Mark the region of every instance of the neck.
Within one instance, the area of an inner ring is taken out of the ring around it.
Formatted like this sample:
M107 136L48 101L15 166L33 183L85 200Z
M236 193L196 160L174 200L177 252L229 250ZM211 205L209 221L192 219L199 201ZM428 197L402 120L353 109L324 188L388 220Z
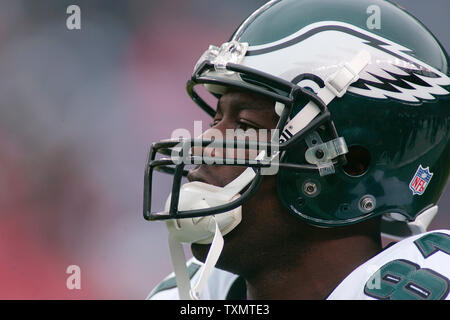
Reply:
M271 254L271 257L265 256L262 264L252 268L253 272L244 275L247 286L247 299L273 299L277 300L298 299L307 299L311 300L324 299L334 290L343 279L357 267L378 253L382 249L379 239L357 234L352 236L313 241L301 244L302 249L286 251L281 249L279 254Z

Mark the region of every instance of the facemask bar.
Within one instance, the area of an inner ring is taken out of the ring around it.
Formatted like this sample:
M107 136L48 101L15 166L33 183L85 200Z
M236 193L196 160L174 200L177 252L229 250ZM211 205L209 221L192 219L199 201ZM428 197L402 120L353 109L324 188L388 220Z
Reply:
M148 220L160 220L198 217L216 214L229 211L241 205L255 194L262 179L261 168L273 165L275 163L253 160L248 160L241 164L227 164L225 157L222 165L243 166L252 167L256 175L254 179L238 199L224 205L203 209L178 211L179 192L182 177L188 175L184 168L185 164L194 164L199 158L184 156L182 163L176 164L174 160L170 158L155 159L157 153L168 155L172 154L172 148L180 144L180 140L166 140L152 145L147 161L144 185L144 218ZM212 84L245 90L257 93L284 104L285 108L281 114L276 129L282 131L292 111L293 106L301 99L307 98L319 107L320 113L304 128L298 132L288 140L271 147L277 147L281 155L289 148L305 140L307 134L315 130L320 126L325 125L334 140L339 138L335 127L325 103L314 93L299 86L265 73L238 64L228 63L225 69L235 72L252 79L258 83L264 83L270 90L264 89L260 86L245 82L212 76L202 76L206 71L215 70L213 65L206 60L198 66L191 79L187 84L187 91L191 98L206 112L211 116L215 115L214 109L205 102L193 88L199 84ZM151 192L153 169L174 175L170 208L169 212L151 212ZM299 171L320 171L316 165L279 162L277 165L281 168ZM228 141L212 141L191 139L184 141L192 147L220 145L227 146ZM333 165L341 166L346 163L345 155L341 154L331 161ZM263 146L263 142L248 142L244 143L246 149L257 146ZM208 164L207 158L200 158L201 164Z
M203 84L211 84L249 91L279 102L286 105L281 115L278 123L276 129L282 131L292 111L293 106L297 105L300 99L305 99L314 102L320 110L320 114L312 120L310 124L287 141L280 143L279 150L285 149L302 141L299 137L304 135L308 131L314 130L324 124L330 132L333 139L338 139L338 134L326 105L318 95L310 91L285 80L260 71L239 64L229 63L226 65L226 69L237 73L243 78L249 81L253 81L257 84L233 80L212 75L205 75L210 71L214 71L214 65L207 61L205 61L198 66L191 79L187 84L186 90L193 101L212 117L214 117L216 112L211 106L202 99L194 89L196 85ZM336 158L339 165L344 165L346 161L345 155L341 155ZM213 94L219 99L220 95Z
M191 156L189 158L183 157L181 149L180 156L185 159L180 163L171 158L166 158L154 160L158 150L156 147L161 147L165 149L178 145L181 141L167 141L157 145L153 145L150 150L146 168L144 186L144 218L148 220L159 220L198 217L221 213L231 210L241 205L256 192L258 186L262 179L259 168L268 166L269 164L259 161L254 160L239 164L232 164L255 168L255 177L246 191L236 200L224 205L208 209L200 209L194 210L178 211L179 193L182 177L187 175L187 171L184 168L187 159L193 164L197 163L200 159L204 165L208 158L203 158ZM157 213L151 211L151 200L153 172L155 170L165 172L173 175L172 193L169 213ZM206 145L213 141L191 139L184 142L192 146ZM174 168L169 166L176 166Z

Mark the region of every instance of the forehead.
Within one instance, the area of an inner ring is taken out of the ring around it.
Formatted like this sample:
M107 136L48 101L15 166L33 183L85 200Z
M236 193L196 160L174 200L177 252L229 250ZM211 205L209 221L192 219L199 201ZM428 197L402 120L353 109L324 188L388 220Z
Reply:
M275 102L268 98L254 93L233 89L222 95L219 100L217 106L217 112L234 111L239 111L243 109L257 110L261 110L274 109Z

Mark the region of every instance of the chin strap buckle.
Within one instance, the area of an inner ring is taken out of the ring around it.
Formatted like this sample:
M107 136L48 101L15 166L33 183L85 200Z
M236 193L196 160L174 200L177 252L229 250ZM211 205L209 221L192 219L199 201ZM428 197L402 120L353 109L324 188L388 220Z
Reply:
M345 63L343 67L336 73L325 80L325 87L333 93L337 97L342 97L348 89L349 85L359 79L359 72L355 71L353 67L349 63Z
M315 130L305 138L306 142L309 147L305 154L305 158L308 163L316 165L318 167L320 176L323 176L335 173L334 166L332 160L337 157L344 154L348 153L348 148L344 138L342 137L323 143L323 142L319 134Z

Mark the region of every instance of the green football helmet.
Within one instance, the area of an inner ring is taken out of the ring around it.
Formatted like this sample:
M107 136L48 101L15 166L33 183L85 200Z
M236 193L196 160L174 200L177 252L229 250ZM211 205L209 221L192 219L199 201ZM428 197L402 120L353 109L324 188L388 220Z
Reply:
M424 231L437 211L436 205L447 182L450 166L450 85L448 56L436 38L417 20L402 9L386 0L285 0L269 2L250 15L238 28L228 42L218 47L212 46L201 57L187 86L187 92L196 103L212 117L216 110L209 105L197 89L202 86L217 99L232 87L259 94L276 101L274 107L279 117L277 128L280 132L279 140L265 145L272 150L262 158L244 163L255 173L244 192L227 203L180 210L179 200L182 176L186 174L185 166L169 158L157 159L156 154L169 155L181 141L163 141L152 145L146 167L144 201L144 217L149 220L193 218L214 215L235 209L256 193L265 168L274 164L276 154L278 196L290 213L310 224L323 227L336 227L353 224L377 216L382 216L382 230L387 236L402 237ZM151 191L152 177L154 169L174 174L173 189L164 213L151 212ZM182 144L191 147L199 141L191 139ZM202 146L213 141L201 141Z

